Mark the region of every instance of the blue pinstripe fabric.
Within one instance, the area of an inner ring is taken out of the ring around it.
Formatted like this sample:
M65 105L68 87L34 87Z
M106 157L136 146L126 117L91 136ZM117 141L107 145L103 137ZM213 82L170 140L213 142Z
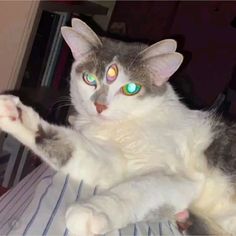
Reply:
M43 232L43 235L47 235L48 229L49 231L50 225L51 225L55 215L58 210L60 206L60 204L64 195L68 182L69 178L69 176L67 175L62 189L56 204L54 208L47 224L46 227Z
M174 236L174 230L173 232L172 226L170 222L171 221L168 221L168 225L172 236L173 234Z
M162 227L161 223L158 223L159 228L159 232L160 236L164 235L163 234L162 231Z
M3 227L11 220L12 216L13 218L16 214L17 216L17 212L21 209L21 206L20 206L8 217L6 217L6 221L4 222L0 222L2 223L1 226ZM27 203L26 206L26 207L31 203L27 200L29 199L25 199L25 200L22 204L23 206L26 202ZM31 195L29 197L30 199L33 195L33 194L32 192Z
M17 214L17 218L20 218L22 216L26 209L29 205L29 203L27 204L26 205L22 210L22 211L18 216ZM9 235L12 230L14 227L14 225L11 226L13 227L9 227L9 229L6 233L6 235ZM9 220L10 220L10 219L9 218Z
M41 206L41 204L48 191L51 186L51 183L46 189L46 190L42 195L39 202L38 207L36 209L35 214L34 212L33 216L29 222L26 226L25 230L23 231L23 235L26 235L27 233L27 232L35 219L36 219L37 215L38 212Z
M15 188L11 189L5 194L0 198L0 203L4 202L4 199L5 201L7 196L7 202L12 200L11 199L10 196L11 196L15 197L13 196L17 195L18 191L22 189L24 189L25 185L29 183L26 181L21 181ZM45 169L42 170L41 168L37 168L34 172L30 173L25 179L31 179L32 176L36 177L37 178L38 178L37 173L41 171L43 172L40 174L44 173ZM5 205L1 205L0 209L2 210L0 210L1 212L4 207L5 209ZM14 195L11 195L12 190L14 193Z
M8 198L8 202L3 205L0 211L1 214L4 210L8 209L7 207L10 203L11 205L13 201L16 202L21 198L29 191L30 191L30 186L34 186L38 181L43 174L44 171L41 171L40 174L35 177L35 179L30 179L34 181L27 182L13 195L12 196L9 200ZM2 200L4 200L5 196L4 197ZM25 190L27 191L24 191Z
M148 236L151 236L151 229L149 225L148 230Z
M137 227L135 223L134 228L134 236L137 236Z

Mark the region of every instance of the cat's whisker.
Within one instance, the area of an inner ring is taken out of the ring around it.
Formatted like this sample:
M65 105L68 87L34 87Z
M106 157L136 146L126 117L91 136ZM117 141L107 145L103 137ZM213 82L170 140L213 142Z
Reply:
M66 104L70 101L57 101L59 102L55 102L54 105L65 104Z
M58 106L58 108L69 107L73 105L71 104L65 104Z
M57 100L66 99L70 99L70 96L62 96L57 99Z
M59 100L67 100L71 98L68 97L61 97L55 100L61 101Z
M128 66L128 70L130 70L131 66L133 65L137 58L138 58L139 54L138 55L137 54Z
M69 101L65 101L65 102L60 105L71 105L73 104Z
M62 98L57 100L56 100L55 104L66 102L68 102L72 101L68 98Z

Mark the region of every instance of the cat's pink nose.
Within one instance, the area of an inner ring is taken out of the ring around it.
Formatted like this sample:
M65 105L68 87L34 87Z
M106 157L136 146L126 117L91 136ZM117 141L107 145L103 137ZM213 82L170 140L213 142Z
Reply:
M96 107L96 109L99 114L103 112L103 111L107 109L107 106L103 104L95 103L94 103Z

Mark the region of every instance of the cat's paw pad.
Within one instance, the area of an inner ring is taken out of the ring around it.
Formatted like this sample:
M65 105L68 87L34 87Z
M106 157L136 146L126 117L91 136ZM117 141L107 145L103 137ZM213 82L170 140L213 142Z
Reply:
M192 224L192 223L190 219L189 211L188 210L184 210L180 212L175 215L176 219L176 223L180 232L182 233L186 231Z
M74 205L69 208L66 213L66 225L68 229L71 233L76 235L79 236L93 236L99 234L103 234L107 232L108 230L109 222L108 218L105 214L96 212L96 211L88 207L85 207L81 205Z
M11 95L0 95L0 119L3 118L8 118L12 120L15 120L19 118L20 114L19 109L17 107L17 103L18 105L20 101L19 98Z

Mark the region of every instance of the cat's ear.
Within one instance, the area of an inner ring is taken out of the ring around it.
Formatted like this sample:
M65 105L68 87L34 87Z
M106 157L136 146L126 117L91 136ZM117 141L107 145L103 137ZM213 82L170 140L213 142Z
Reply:
M172 39L167 39L158 42L150 46L139 53L140 56L144 59L146 59L163 54L171 53L176 51L177 45L176 41Z
M64 26L61 29L62 35L66 42L70 48L75 59L76 60L80 60L87 54L92 50L101 46L102 45L101 41L98 37L92 30L91 28L82 21L78 19L74 18L72 20L72 27L68 27Z
M181 64L183 60L183 56L180 53L174 52L170 53L164 54L161 55L152 57L144 61L145 66L150 74L154 84L158 86L162 85L174 74Z
M77 18L72 18L72 27L74 30L80 34L82 34L87 40L91 42L91 44L99 46L100 45L102 45L101 41L94 31L84 22L80 20Z
M73 28L65 26L64 25L61 29L61 32L64 39L70 48L74 58L76 60L82 59L87 53L91 51L93 47L91 43L81 34L78 34Z

